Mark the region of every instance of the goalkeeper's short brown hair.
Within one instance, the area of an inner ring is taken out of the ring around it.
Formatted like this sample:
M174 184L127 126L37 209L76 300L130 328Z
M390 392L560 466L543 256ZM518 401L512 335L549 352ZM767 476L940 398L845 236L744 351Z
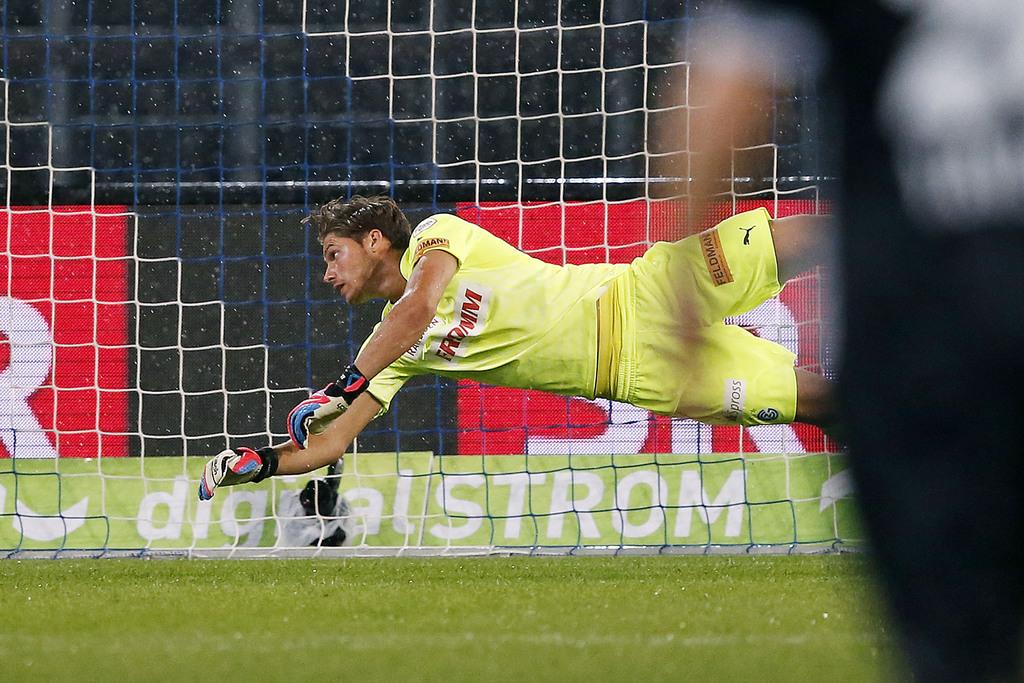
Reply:
M318 231L318 239L321 244L329 233L361 241L364 235L374 228L381 231L389 240L393 249L403 251L410 245L411 227L409 221L393 199L383 195L369 196L353 195L349 200L342 197L329 201L313 211L302 222L315 226Z

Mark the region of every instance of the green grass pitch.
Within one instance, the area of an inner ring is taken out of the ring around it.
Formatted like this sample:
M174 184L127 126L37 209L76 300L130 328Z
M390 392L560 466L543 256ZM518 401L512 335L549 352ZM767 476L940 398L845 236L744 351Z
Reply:
M878 681L897 678L895 644L885 628L863 556L719 556L226 561L120 560L0 561L0 678L9 681L284 681L307 680L379 681Z

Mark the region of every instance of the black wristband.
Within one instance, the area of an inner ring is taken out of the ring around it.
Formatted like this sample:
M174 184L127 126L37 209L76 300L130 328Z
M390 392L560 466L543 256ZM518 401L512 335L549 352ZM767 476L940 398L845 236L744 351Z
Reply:
M274 475L278 468L279 458L275 449L269 446L254 450L263 462L260 470L252 480L254 482L259 482Z
M354 364L350 364L345 369L335 384L338 392L337 395L343 397L350 406L354 400L368 388L369 382L363 374Z

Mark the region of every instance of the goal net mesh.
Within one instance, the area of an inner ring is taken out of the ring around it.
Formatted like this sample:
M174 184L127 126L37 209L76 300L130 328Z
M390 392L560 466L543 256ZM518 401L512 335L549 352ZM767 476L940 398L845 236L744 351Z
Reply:
M250 553L331 552L355 554L740 549L801 550L846 545L858 539L843 459L824 435L806 426L716 427L653 415L630 406L433 378L415 379L362 435L340 470L304 502L300 493L314 474L221 491L210 504L196 501L195 487L205 459L225 448L274 444L286 440L285 417L295 403L339 374L379 318L379 306L348 307L320 282L324 266L314 234L298 222L312 207L340 195L389 193L415 221L438 212L455 213L551 263L628 262L657 240L681 238L686 184L659 174L659 160L689 148L686 123L702 109L690 96L687 38L698 24L694 2L603 2L347 0L140 3L127 0L5 5L0 140L0 548L9 553L120 552ZM802 87L781 89L763 114L769 138L733 151L732 171L698 231L737 211L763 206L774 216L826 212L819 194L829 180L822 153L818 98L809 78ZM733 321L791 348L802 368L831 373L827 273L810 272L790 283L780 297ZM669 121L681 122L678 138L654 136Z

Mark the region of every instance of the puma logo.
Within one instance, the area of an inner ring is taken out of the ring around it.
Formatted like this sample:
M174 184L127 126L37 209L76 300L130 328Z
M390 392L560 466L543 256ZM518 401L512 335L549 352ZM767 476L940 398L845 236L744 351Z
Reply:
M749 228L738 228L744 231L745 235L743 241L743 245L750 245L750 232L757 226L752 226Z

